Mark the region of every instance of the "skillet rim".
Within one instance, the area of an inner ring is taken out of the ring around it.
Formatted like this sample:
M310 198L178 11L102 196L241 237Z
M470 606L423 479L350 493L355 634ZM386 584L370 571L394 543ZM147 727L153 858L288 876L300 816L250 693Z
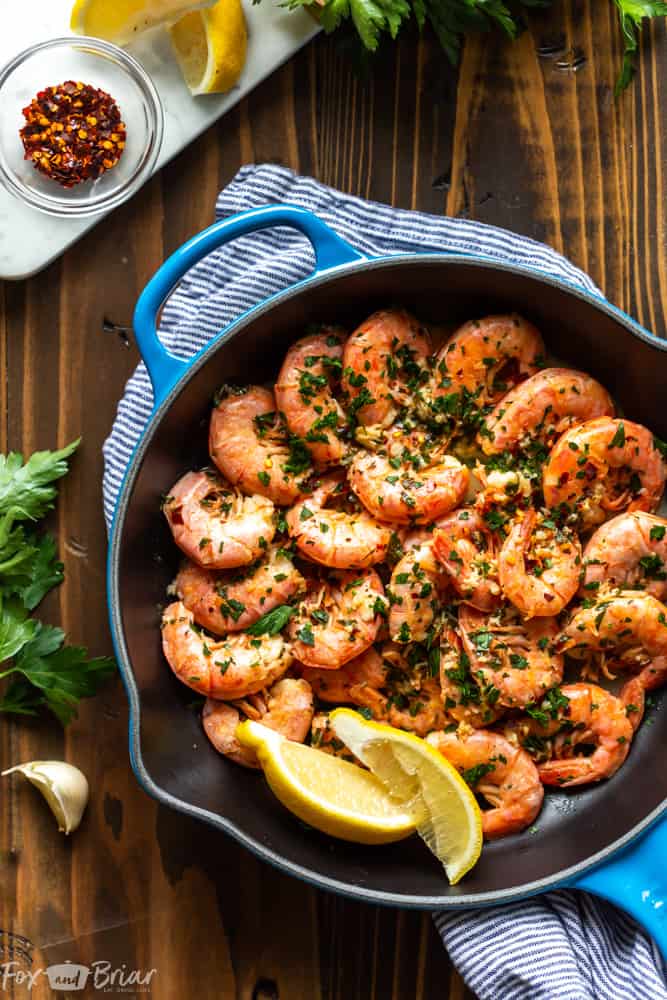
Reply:
M426 910L443 909L459 910L516 901L552 889L562 888L630 845L667 811L667 798L624 835L605 848L581 862L541 879L508 889L449 896L404 895L370 889L332 878L288 860L256 840L224 816L191 804L173 795L154 782L144 764L141 751L141 702L125 640L119 601L119 568L125 518L131 503L133 490L143 459L164 416L186 385L226 342L241 333L244 326L289 298L352 272L383 269L413 264L465 266L488 268L525 277L561 290L582 300L618 322L633 336L667 354L667 343L648 331L626 313L603 297L581 286L536 268L508 263L489 257L440 252L396 255L354 261L313 274L262 301L238 317L197 353L152 411L130 458L117 498L110 534L107 563L107 599L112 640L129 705L129 753L132 769L141 787L158 802L188 816L202 820L229 835L263 861L315 887L371 904Z

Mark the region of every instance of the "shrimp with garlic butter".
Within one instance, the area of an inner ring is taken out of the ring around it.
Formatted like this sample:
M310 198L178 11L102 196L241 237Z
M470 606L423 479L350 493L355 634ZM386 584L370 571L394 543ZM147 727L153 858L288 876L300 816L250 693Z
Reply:
M282 417L278 412L275 398L271 391L258 385L242 389L229 388L212 411L209 428L209 450L212 460L226 479L247 495L260 495L266 497L279 506L289 506L299 497L301 490L299 477L293 470L291 462L292 457L286 428Z
M278 732L287 739L300 743L304 742L309 733L314 713L312 691L305 680L284 677L265 690L228 703L208 698L202 712L202 724L207 737L217 751L242 766L256 769L261 767L253 749L241 746L235 735L237 725L244 719L250 719Z
M193 563L183 564L174 582L173 590L192 613L197 624L218 635L246 629L275 607L287 603L305 589L304 578L284 550L277 546L271 546L264 559L248 567L227 571L205 570Z
M334 670L366 651L375 642L386 605L382 583L375 570L337 571L330 573L327 580L312 581L308 594L298 603L295 614L289 622L288 630L294 656L301 663L311 667Z
M165 657L174 674L181 682L201 694L215 699L229 701L254 694L278 680L289 669L293 658L288 643L279 635L255 638L245 633L233 633L220 638L209 637L195 622L193 615L182 602L174 602L165 609L162 618L162 646Z
M275 535L274 505L270 500L260 495L246 496L220 478L214 471L208 469L198 472L188 472L172 487L168 495L163 501L162 508L176 543L193 562L206 569L228 569L247 565L261 556Z
M300 438L319 466L335 465L341 462L348 448L345 438L347 418L333 391L333 386L341 380L344 334L339 328L325 328L319 332L304 337L289 348L276 382L275 393L277 407L284 416L290 432Z

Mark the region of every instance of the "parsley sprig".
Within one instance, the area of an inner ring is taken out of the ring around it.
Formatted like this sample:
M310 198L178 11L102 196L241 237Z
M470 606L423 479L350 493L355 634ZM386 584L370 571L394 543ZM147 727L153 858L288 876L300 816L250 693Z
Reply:
M252 625L245 629L245 632L255 637L259 637L264 635L273 636L279 634L296 611L295 607L288 605L280 605L270 611L265 613L261 618Z
M667 3L650 0L613 0L618 8L624 43L624 50L622 68L616 82L615 91L616 96L625 89L631 81L635 73L640 31L643 19L667 15Z
M0 678L9 681L0 700L0 712L35 716L42 708L48 708L64 726L75 716L79 700L94 694L101 682L113 672L115 665L112 659L105 657L89 659L85 648L65 645L65 633L59 628L43 624L28 614L35 609L47 592L63 581L63 565L58 559L55 541L51 536L36 532L31 524L43 518L53 507L57 492L55 482L67 473L67 460L78 446L78 440L58 451L35 452L26 462L18 452L0 456Z
M375 52L384 34L395 40L401 27L414 16L420 31L428 21L431 25L444 51L453 64L458 61L463 38L466 34L498 28L511 38L516 38L523 28L523 20L516 7L545 7L551 4L553 0L519 0L518 4L506 3L502 0L325 0L315 5L309 0L285 0L283 5L291 9L313 5L325 30L328 34L350 20L365 50ZM640 32L644 19L667 15L667 3L652 0L613 0L618 11L624 43L622 67L616 82L616 95L628 86L635 72Z

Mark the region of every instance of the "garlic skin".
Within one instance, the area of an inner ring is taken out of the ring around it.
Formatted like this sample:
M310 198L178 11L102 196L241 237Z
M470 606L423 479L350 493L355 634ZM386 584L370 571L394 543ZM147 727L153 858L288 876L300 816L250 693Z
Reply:
M33 761L17 765L2 772L0 776L5 776L18 771L42 793L58 823L58 829L67 835L77 829L80 823L89 798L89 786L86 777L78 768L64 761Z

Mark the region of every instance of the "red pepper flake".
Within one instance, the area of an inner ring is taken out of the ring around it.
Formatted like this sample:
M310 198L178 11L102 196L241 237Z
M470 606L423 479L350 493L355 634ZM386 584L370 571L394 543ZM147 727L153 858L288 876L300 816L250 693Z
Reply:
M68 81L60 85L49 87L39 92L22 113L27 123L19 130L26 158L41 172L68 189L84 181L97 178L117 164L124 150L126 139L126 128L115 100L105 91L80 82Z

